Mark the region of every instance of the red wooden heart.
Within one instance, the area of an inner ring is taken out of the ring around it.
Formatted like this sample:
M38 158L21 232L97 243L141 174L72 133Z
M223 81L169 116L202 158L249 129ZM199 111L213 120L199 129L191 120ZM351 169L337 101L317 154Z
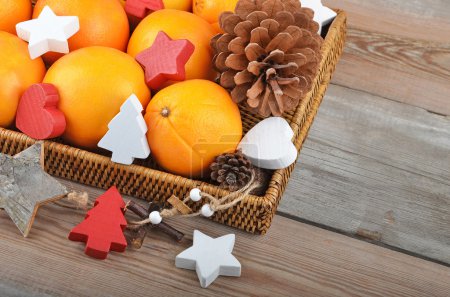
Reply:
M66 122L64 114L56 108L60 97L55 86L51 84L35 84L27 89L21 98L18 108L16 118L16 124L17 128L27 135L35 139L41 140L54 138L62 135L66 127Z

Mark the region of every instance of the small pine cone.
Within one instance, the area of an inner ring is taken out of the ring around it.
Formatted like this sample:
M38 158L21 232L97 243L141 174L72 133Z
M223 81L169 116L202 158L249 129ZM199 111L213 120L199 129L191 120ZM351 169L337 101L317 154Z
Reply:
M215 54L213 62L220 75L219 82L222 86L230 91L234 102L243 103L254 113L266 117L271 115L280 116L285 112L294 110L311 89L314 79L317 74L322 56L321 51L323 40L318 33L319 25L313 21L314 13L311 9L301 7L300 0L239 0L234 13L230 12L223 13L220 17L219 23L225 33L214 37L211 42Z
M211 171L211 180L218 184L221 188L226 189L230 191L236 191L242 188L247 185L250 181L253 173L253 169L252 165L248 159L239 150L234 153L229 153L223 154L217 157L210 167Z

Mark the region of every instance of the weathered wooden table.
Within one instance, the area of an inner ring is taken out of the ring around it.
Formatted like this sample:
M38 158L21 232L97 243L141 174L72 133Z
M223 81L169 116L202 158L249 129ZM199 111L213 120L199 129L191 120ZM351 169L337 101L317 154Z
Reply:
M347 295L378 296L450 296L450 10L450 2L442 0L401 1L397 0L328 0L324 4L345 9L349 14L349 36L345 53L304 147L295 173L269 233L263 237L248 234L201 219L176 219L171 222L188 236L181 244L176 244L160 233L150 233L142 250L120 254L112 253L106 261L95 261L83 255L83 245L66 240L69 230L83 219L84 213L51 206L42 208L29 238L24 240L4 213L0 211L0 296L227 296L343 296ZM207 289L200 289L195 272L174 268L174 257L190 245L194 228L213 236L237 232L235 255L243 264L242 278L221 277ZM65 181L73 190L87 190L94 199L102 191Z

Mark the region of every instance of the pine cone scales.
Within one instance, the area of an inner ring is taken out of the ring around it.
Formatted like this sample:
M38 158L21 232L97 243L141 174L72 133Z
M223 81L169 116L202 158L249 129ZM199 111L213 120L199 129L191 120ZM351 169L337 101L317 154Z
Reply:
M210 167L211 171L211 179L220 185L220 187L231 191L236 191L244 187L250 180L252 176L252 166L249 160L239 151L235 153L224 154L217 157Z
M223 13L220 18L220 24L225 33L214 38L211 43L215 52L214 65L220 73L219 83L225 88L230 90L233 100L237 103L245 103L252 111L265 117L272 115L281 116L284 112L294 110L302 99L310 90L321 60L321 47L323 40L317 33L319 26L313 19L314 13L311 9L303 8L298 0L240 0L236 7L235 13L229 12Z

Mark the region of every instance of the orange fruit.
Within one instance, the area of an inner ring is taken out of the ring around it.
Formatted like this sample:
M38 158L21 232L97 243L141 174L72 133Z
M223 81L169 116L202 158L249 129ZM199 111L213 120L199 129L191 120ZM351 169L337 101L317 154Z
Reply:
M43 81L57 86L60 96L60 101L58 107L66 116L67 126L63 138L73 145L90 149L96 148L98 143L108 130L107 125L120 110L121 105L134 93L145 108L150 100L150 93L145 83L143 70L139 64L130 56L118 50L105 47L88 47L73 52L63 57L51 66Z
M210 81L204 80L190 80L174 84L158 92L147 107L145 119L149 129L147 136L153 156L158 164L170 172L187 177L199 177L204 176L215 157L223 153L235 151L242 137L242 122L238 107L232 100L228 92L220 86Z
M214 28L207 22L201 18L191 13L178 10L164 9L155 12L146 17L138 26L131 37L128 47L128 53L134 57L139 53L152 45L157 35L160 31L164 31L171 39L187 39L194 44L195 50L185 67L186 71L186 79L213 79L212 60L213 54L210 45L210 40L215 34Z
M16 24L27 20L31 19L32 11L32 6L30 0L0 0L0 31L5 31L16 35L16 30L15 28Z
M203 18L212 24L218 22L220 14L226 11L234 11L238 0L193 0L193 13Z
M0 118L0 127L10 127L14 122L19 101L22 95L28 87L36 83L40 83L44 77L46 69L44 64L41 58L31 60L28 50L28 44L12 34L6 32L0 31Z
M192 1L190 0L163 0L164 6L167 9L173 9L187 11L191 11L192 5Z
M219 22L216 22L211 24L215 30L217 34L223 34L225 33L220 26Z
M47 4L57 15L64 16L79 16L80 30L74 36L69 39L69 45L70 51L90 46L103 46L115 48L125 52L129 36L129 25L127 16L121 3L117 0L39 0L36 4L33 14L33 18L37 18L43 9ZM53 63L63 55L56 53L47 53L43 59L48 63Z

